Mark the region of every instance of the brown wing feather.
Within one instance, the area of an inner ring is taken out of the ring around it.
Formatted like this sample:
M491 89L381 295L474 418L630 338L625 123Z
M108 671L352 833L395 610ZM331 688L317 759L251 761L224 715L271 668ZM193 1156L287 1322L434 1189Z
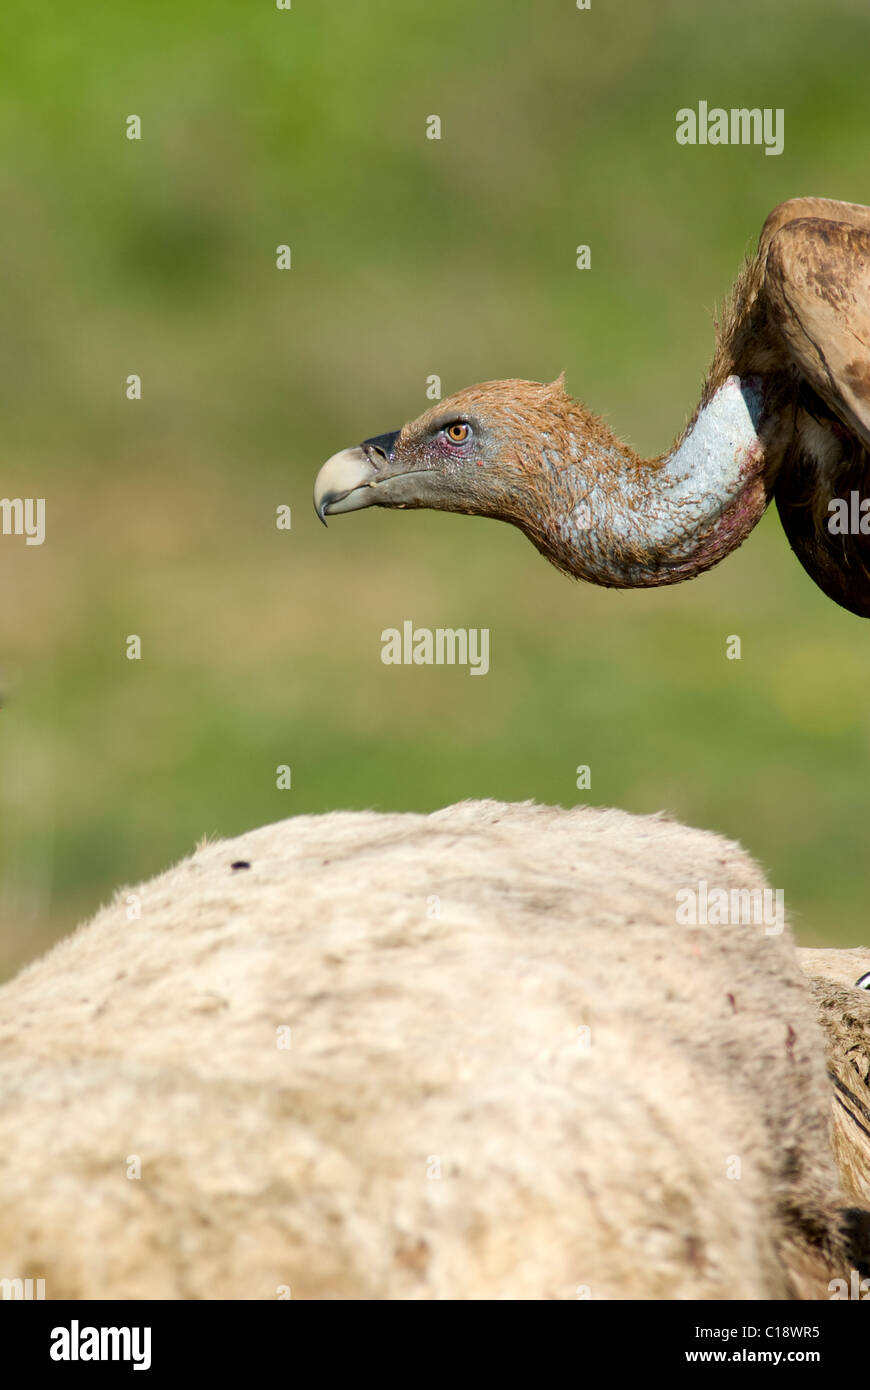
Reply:
M763 252L779 229L788 223L805 218L811 218L844 223L870 230L870 208L863 205L816 197L801 197L787 200L776 207L767 217L759 239L759 252Z
M870 449L870 212L867 228L820 218L800 218L779 228L771 239L765 266L764 288L778 332L795 366L831 409Z
M767 219L760 243L768 324L781 345L786 362L798 379L795 433L775 487L778 510L793 550L816 582L833 599L855 613L870 617L870 537L857 531L843 535L832 532L829 505L834 497L849 500L855 491L863 501L870 491L870 209L818 199L799 199L780 206Z

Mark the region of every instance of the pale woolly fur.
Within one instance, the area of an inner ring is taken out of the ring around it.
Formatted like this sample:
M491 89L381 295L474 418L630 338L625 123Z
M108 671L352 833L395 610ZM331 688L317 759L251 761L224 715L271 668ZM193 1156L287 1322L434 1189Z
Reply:
M806 949L798 952L802 967L810 978L827 1044L829 1066L835 1086L832 1102L832 1142L845 1189L858 1204L870 1208L870 991L855 988L855 981L870 971L870 947L844 950Z
M142 919L127 921L127 889L78 931L0 990L0 1276L44 1277L48 1298L274 1298L288 1284L294 1298L574 1299L585 1285L593 1298L718 1299L828 1297L827 1280L849 1272L838 1212L842 1202L828 1144L829 1091L821 1033L789 936L766 936L761 927L677 927L675 893L702 880L724 888L763 888L764 876L736 843L662 819L617 811L469 801L428 816L364 813L298 817L204 848L140 888ZM278 1026L292 1027L292 1051L276 1048ZM142 1180L127 1179L128 1155L141 1157ZM440 919L426 915L431 895L440 898ZM580 1027L592 1029L588 1051L577 1044ZM743 1168L738 1180L725 1176L735 1155ZM434 1155L442 1177L426 1177Z

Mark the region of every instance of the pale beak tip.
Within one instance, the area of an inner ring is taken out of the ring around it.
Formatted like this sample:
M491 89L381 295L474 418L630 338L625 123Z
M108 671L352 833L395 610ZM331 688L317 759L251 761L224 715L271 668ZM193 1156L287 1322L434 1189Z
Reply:
M313 500L315 509L322 523L326 526L326 515L353 510L370 504L368 496L363 500L362 492L373 481L376 470L370 459L361 446L343 450L331 457L322 467L315 480Z

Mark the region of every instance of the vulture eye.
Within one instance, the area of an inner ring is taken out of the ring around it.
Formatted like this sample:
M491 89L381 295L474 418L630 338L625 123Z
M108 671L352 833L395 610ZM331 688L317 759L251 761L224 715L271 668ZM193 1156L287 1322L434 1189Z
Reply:
M471 434L470 426L466 422L460 421L456 421L445 427L444 433L449 441L454 444L463 444L470 438Z
M855 983L857 988L858 988L870 991L870 972L868 972L859 977L859 978Z

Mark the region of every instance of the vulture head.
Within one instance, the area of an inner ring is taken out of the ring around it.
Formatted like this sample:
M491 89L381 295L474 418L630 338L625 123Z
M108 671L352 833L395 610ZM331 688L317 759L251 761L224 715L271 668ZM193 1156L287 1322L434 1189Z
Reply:
M358 448L342 451L324 466L317 481L316 504L320 517L373 505L398 508L426 507L507 521L520 527L546 554L550 533L559 516L552 485L561 480L554 463L564 455L579 460L581 447L587 454L589 437L602 433L602 424L566 395L561 378L549 385L521 380L495 381L468 388L441 402L400 430L364 441Z
M320 518L373 506L404 509L425 507L506 521L518 527L555 566L572 576L611 587L645 587L681 582L717 564L746 538L774 496L789 542L806 570L831 598L854 613L870 617L870 208L807 197L782 204L767 218L756 254L743 267L721 318L715 355L696 411L668 453L643 460L597 417L565 393L562 378L549 384L518 380L488 382L457 392L397 431L375 436L330 457L317 476L313 502Z
M326 465L318 479L320 514L325 515L374 505L398 508L425 507L519 521L535 511L548 426L571 406L559 382L548 385L516 380L487 383L461 391L395 432L368 439L356 449L345 450Z

